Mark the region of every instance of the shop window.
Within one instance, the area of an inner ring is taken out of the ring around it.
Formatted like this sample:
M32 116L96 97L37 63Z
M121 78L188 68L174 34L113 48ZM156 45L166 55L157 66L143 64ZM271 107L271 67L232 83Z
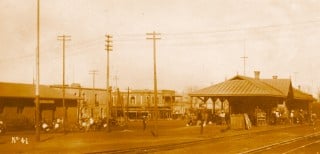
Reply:
M131 104L136 104L136 101L134 96L131 96L130 100Z

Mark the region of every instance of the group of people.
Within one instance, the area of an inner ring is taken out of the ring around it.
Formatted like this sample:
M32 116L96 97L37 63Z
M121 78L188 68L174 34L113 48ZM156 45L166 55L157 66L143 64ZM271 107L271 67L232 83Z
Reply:
M287 123L294 124L302 124L311 120L312 120L313 117L308 112L303 110L304 109L300 109L288 111L280 111L277 109L276 109L272 112L271 117L271 123L274 124L289 124Z
M195 125L200 126L204 126L213 122L214 122L217 124L226 125L228 118L227 120L228 115L224 110L220 110L214 114L206 112L200 111L192 113L186 115L186 125L189 126Z
M308 114L307 112L302 110L301 108L299 111L297 111L291 110L289 117L290 117L290 123L301 124L302 124L309 120L308 118Z
M89 131L90 129L93 130L99 130L106 129L108 125L108 120L105 118L95 118L89 117L91 118L81 118L79 121L79 126L78 126L80 130ZM110 118L109 120L111 121Z
M258 107L256 107L253 114L248 114L251 121L256 125L260 125L273 124L273 125L280 124L302 124L308 121L312 121L315 116L314 114L312 115L302 109L294 110L290 110L290 111L285 108L274 108L271 112L271 114L269 114L263 110ZM190 114L186 114L186 124L187 126L196 125L198 126L203 125L205 126L206 124L214 122L214 123L222 125L227 125L230 120L230 115L223 110L218 111L214 114L206 112L201 112L200 110L195 112L191 112Z
M40 128L44 131L46 132L53 131L57 131L62 127L63 123L63 119L61 118L57 118L53 120L52 121L51 123L49 122L45 119L42 120L40 124Z

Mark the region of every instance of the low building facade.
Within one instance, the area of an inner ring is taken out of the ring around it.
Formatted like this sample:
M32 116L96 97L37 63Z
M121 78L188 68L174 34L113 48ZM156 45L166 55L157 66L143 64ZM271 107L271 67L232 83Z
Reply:
M90 117L97 118L109 118L107 117L116 118L141 119L144 116L150 116L150 119L155 113L155 111L158 110L159 118L164 119L172 117L173 108L175 101L175 90L158 90L158 98L157 109L155 108L154 90L131 90L133 89L119 91L121 90L114 88L115 89L109 88L108 93L106 89L96 88L88 88L82 87L78 84L72 84L72 85L65 87L66 93L70 94L79 98L79 103L78 107L79 113L77 117L79 118L86 118ZM60 90L62 87L58 85L54 85L50 87Z

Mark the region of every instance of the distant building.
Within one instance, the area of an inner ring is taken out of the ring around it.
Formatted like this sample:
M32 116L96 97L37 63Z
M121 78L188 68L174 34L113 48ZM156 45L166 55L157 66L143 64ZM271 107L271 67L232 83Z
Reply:
M106 90L104 89L94 88L96 89L90 88L85 88L80 86L80 84L71 84L70 86L66 86L64 91L68 94L78 98L79 102L78 107L78 113L77 117L78 119L83 118L87 118L91 117L95 118L100 117L98 118L103 118L107 116L107 107L108 109L106 102ZM57 90L61 91L62 87L61 85L51 85L50 87L56 90Z
M124 103L128 105L127 111L124 111L129 113L129 118L141 118L142 115L146 115L148 114L152 116L154 114L155 108L155 103L154 105L155 100L154 95L154 91L152 90L131 90L129 93L129 98L127 93L127 95L122 95L124 100ZM175 100L175 91L171 90L159 90L158 93L158 104L159 118L163 119L167 118L171 118L172 114L172 111Z
M181 93L183 94L179 94L174 98L176 98L174 103L173 106L172 118L175 119L181 118L185 118L185 115L190 111L191 105L190 98L187 94Z
M110 109L111 109L110 113L112 117L123 117L127 116L131 119L139 119L147 115L152 116L155 110L154 99L154 90L134 90L120 91L116 89L113 89L110 96L108 100L111 102ZM79 97L79 118L83 117L87 117L102 118L107 117L109 113L109 106L107 103L107 94L106 89L94 88L86 88L82 87L78 84L73 84L70 86L66 87L66 92L75 96ZM171 90L158 90L158 104L159 118L163 119L172 117L173 107L176 98L175 91ZM54 85L50 87L57 89L61 89L62 87L58 85Z

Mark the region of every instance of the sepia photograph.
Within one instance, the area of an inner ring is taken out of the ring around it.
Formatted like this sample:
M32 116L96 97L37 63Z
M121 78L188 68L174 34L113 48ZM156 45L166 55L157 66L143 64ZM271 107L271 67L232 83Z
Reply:
M319 154L320 148L320 1L316 0L53 0L0 0L0 153L14 153L101 154L105 153L120 154L261 154Z

